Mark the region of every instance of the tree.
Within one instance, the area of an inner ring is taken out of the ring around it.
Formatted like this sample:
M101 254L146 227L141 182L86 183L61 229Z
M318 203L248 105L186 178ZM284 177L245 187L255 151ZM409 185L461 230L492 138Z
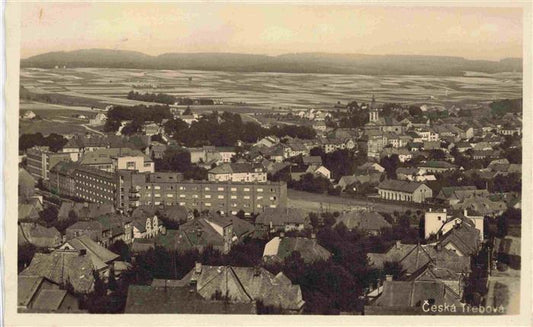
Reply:
M394 154L390 156L386 156L381 159L380 164L386 171L388 177L392 179L396 179L397 178L396 173L396 169L398 168L400 161L398 155Z
M56 222L58 214L58 210L56 206L50 205L51 206L47 206L44 210L39 213L40 218L45 221L45 223L49 226Z

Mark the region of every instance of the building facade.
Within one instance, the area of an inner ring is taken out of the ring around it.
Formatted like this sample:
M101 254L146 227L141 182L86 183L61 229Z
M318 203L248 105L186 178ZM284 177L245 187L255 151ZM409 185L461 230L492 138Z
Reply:
M27 150L27 169L30 174L37 180L41 179L45 180L49 180L49 173L51 168L55 166L58 162L62 162L73 161L73 156L69 153L56 153L49 151L49 147L34 147Z

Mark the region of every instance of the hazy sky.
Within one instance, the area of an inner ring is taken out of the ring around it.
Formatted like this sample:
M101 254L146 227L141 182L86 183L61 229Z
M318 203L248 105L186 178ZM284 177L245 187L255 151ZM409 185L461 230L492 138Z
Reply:
M283 53L314 52L376 54L406 54L459 56L468 58L497 60L504 57L522 57L522 12L520 8L442 8L420 7L415 8L353 5L241 4L189 3L174 4L164 3L62 3L22 4L21 58L51 51L65 51L86 48L100 48L134 50L153 55L169 52L228 52L265 54L274 55Z

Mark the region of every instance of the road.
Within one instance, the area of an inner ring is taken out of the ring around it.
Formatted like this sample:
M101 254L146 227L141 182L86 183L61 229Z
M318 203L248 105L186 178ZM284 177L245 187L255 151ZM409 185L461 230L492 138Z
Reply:
M288 201L287 206L291 208L299 208L308 211L320 211L321 209L325 211L338 211L349 210L368 207L372 208L377 211L382 212L392 213L395 211L402 212L408 209L413 210L418 210L421 208L405 203L389 203L374 201L371 199L367 200L348 198L337 196L333 196L321 194L317 194L289 189L288 190Z
M495 296L495 287L496 283L504 284L507 288L506 294L500 294L501 298L496 301L499 303L507 301L506 314L519 314L520 310L520 270L514 270L510 268L505 272L494 271L492 276L489 276L489 282L487 296L486 295L487 300L486 305L494 306Z

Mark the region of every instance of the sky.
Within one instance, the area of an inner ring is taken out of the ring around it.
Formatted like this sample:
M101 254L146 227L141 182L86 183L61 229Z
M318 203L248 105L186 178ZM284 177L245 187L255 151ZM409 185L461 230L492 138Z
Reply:
M372 6L351 4L337 5L267 4L219 3L26 3L22 4L21 31L21 57L25 58L50 51L66 51L90 48L101 48L139 51L151 55L173 52L221 52L275 55L286 53L317 52L385 55L389 54L457 56L472 59L498 60L509 57L522 57L522 10L517 8L405 7L377 5Z

